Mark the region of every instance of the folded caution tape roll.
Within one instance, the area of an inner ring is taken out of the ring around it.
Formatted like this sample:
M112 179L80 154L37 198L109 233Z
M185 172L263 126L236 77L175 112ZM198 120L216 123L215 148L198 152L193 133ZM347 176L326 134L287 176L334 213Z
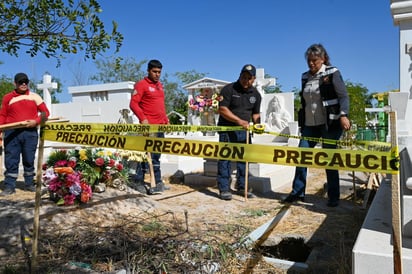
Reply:
M265 130L265 125L261 124L255 124L253 127L253 132L257 134L263 134Z

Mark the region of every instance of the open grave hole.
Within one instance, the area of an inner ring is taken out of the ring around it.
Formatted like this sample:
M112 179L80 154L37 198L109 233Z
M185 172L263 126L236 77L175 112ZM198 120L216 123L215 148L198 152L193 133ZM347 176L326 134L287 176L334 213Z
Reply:
M312 249L305 242L304 238L286 237L281 240L278 244L271 246L265 246L263 245L259 247L259 251L263 254L262 255L267 257L296 262L300 262L304 263L309 256Z

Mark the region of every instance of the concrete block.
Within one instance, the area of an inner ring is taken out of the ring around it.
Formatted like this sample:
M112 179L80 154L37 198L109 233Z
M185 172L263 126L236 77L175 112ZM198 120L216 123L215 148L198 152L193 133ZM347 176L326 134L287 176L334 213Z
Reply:
M249 163L249 186L252 187L254 192L261 193L265 193L271 191L277 191L287 185L291 184L293 178L295 167L291 166L286 166L269 164L253 163ZM204 168L203 175L216 178L217 174L217 160L211 159L207 159L204 163ZM232 162L232 176L235 181L236 175L236 162Z
M213 159L206 159L203 166L203 172L205 176L212 176L216 177L217 175L217 160ZM231 162L231 166L233 172L234 171L236 170L236 162Z
M382 182L370 207L367 215L358 236L352 251L353 267L353 274L380 274L393 273L394 268L393 263L393 254L391 208L391 187L389 178L382 181ZM412 238L403 237L402 259L403 261L403 273L412 273Z
M188 174L184 176L184 181L185 185L195 186L202 187L213 187L217 186L216 177L206 176L205 176L201 174Z
M400 91L398 92L392 92L388 93L389 97L389 104L392 108L393 109L397 111L397 118L401 120L405 119L405 116L409 99L410 93L411 92Z
M201 172L203 170L203 166L204 158L195 157L181 156L174 155L162 154L160 161L161 161L161 166L162 176L169 176L174 174L177 170L181 170L185 173Z
M271 185L271 181L269 177L256 177L251 176L249 179L248 183L249 187L252 191L252 192L256 194L260 193L261 194L269 192L272 190Z
M412 196L410 195L404 195L403 198L403 205L402 207L403 211L402 218L403 228L402 232L403 236L407 237L412 238Z

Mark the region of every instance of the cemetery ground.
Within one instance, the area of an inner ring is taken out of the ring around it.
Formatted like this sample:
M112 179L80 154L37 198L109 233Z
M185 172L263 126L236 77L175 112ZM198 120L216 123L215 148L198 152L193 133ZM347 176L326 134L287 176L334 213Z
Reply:
M264 258L276 258L288 261L302 262L308 269L295 269L304 273L352 273L352 249L367 211L362 208L364 189L357 181L356 201L353 200L353 182L347 171L341 171L341 202L338 208L326 207L327 200L324 194L325 172L321 169L309 169L307 194L305 202L288 206L280 203L290 190L290 186L250 199L235 195L231 201L219 200L217 187L186 185L182 182L165 182L172 188L161 195L146 195L129 188L125 191L109 188L104 192L95 194L88 204L64 207L55 205L46 195L42 197L36 271L30 269L34 203L35 194L18 189L15 195L0 198L0 273L116 273L121 270L126 270L130 273L295 273L295 270L286 270L283 265L269 264ZM285 209L287 213L268 235L262 245L239 245L246 236Z

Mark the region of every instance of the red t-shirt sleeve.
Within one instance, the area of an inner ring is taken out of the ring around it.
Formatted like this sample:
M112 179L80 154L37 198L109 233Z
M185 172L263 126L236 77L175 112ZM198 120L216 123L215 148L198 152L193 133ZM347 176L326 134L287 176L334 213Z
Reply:
M40 113L35 120L36 120L37 124L40 124L44 118L44 122L49 117L50 113L45 103L43 102L39 105L38 106L38 110Z
M140 108L140 103L142 99L144 92L144 90L142 86L142 82L139 82L134 85L134 89L130 103L130 108L137 117L138 117L139 121L142 121L146 119L145 115L141 107Z

